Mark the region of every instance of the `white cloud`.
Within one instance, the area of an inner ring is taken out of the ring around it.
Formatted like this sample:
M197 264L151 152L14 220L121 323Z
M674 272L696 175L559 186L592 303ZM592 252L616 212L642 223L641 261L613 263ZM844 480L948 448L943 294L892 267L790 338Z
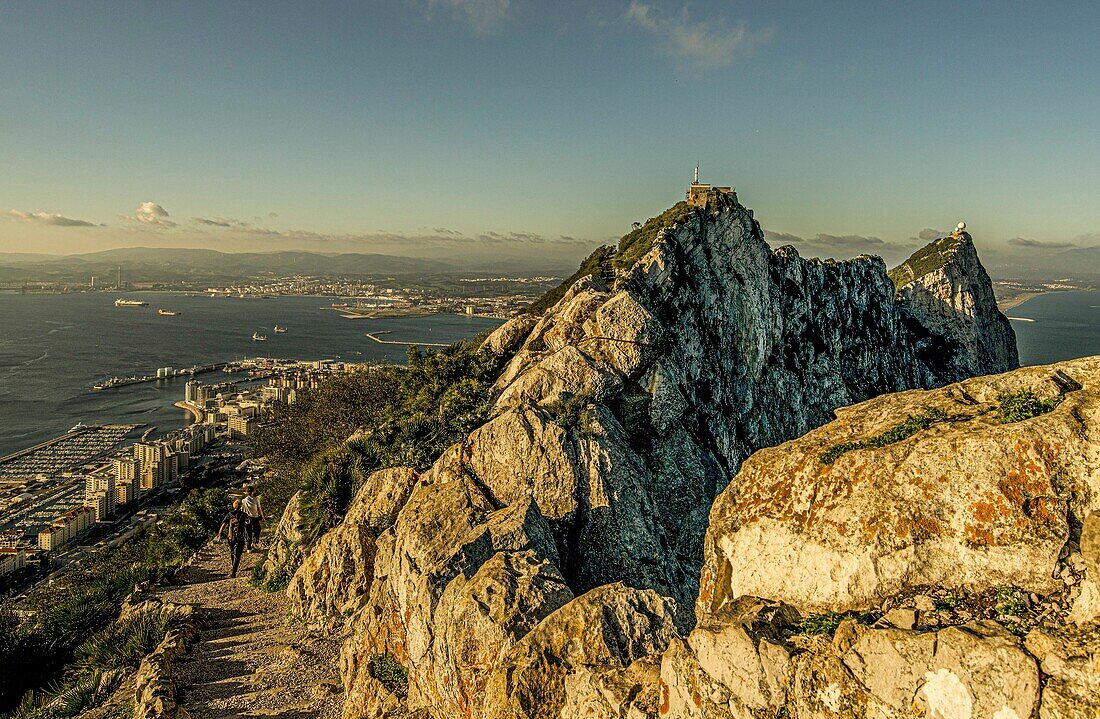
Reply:
M720 19L712 21L693 21L690 16L686 4L678 16L666 16L651 3L632 0L624 17L628 23L647 31L656 37L664 53L674 58L687 61L705 69L723 67L730 64L736 52L750 50L771 38L771 29L755 31L748 29L743 21L732 25Z
M416 0L429 20L433 19L436 11L441 9L454 18L467 25L477 34L489 34L499 29L507 20L511 10L511 0Z
M27 212L13 209L6 213L6 216L16 221L34 224L67 227L95 227L94 223L82 220L70 218L61 215L42 212Z
M146 201L139 204L133 215L122 215L121 219L151 226L162 227L174 227L178 224L169 219L169 214L164 207L157 203L149 201Z

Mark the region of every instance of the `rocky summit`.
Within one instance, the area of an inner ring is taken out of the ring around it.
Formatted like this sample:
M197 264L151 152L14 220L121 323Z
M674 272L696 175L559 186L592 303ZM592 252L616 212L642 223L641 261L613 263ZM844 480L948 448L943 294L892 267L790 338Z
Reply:
M302 620L343 634L340 668L346 689L345 717L910 717L1015 719L1095 716L1098 675L1095 637L1098 464L1100 359L1019 370L1014 338L967 233L936 241L891 274L877 256L834 262L801 258L792 247L770 249L753 214L730 193L675 207L600 254L543 314L513 318L485 340L484 349L502 358L490 418L423 472L398 467L369 475L340 524L304 554L287 591ZM295 527L293 501L282 526Z

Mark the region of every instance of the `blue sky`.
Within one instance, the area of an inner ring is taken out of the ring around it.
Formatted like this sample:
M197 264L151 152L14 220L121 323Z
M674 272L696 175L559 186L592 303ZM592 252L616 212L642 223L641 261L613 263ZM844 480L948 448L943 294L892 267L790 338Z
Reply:
M1100 9L1094 3L938 2L686 2L678 1L392 0L356 3L194 2L7 2L0 12L0 251L71 252L125 245L205 246L231 250L301 249L446 254L453 238L502 237L514 251L575 253L620 234L678 200L697 160L705 180L733 184L764 227L826 255L876 250L891 259L908 254L922 230L948 228L965 218L979 242L998 246L1015 237L1017 251L1100 244Z

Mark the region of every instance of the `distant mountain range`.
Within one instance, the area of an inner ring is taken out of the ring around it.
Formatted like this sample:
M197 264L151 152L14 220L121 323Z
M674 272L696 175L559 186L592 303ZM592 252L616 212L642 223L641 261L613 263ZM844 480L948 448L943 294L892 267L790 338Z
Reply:
M333 254L299 251L228 253L205 249L151 248L139 247L115 249L84 254L62 256L26 253L0 253L0 282L87 280L94 275L107 283L111 282L121 265L125 281L131 282L162 282L195 281L224 282L294 275L345 277L352 276L372 277L468 272L539 274L559 274L569 268L558 261L535 258L528 260L507 259L492 263L477 263L472 261L428 259L379 254L353 253Z

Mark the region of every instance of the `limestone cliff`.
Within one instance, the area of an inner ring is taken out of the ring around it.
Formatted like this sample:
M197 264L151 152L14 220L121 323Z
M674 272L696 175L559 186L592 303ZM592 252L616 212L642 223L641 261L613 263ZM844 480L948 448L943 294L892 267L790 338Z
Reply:
M938 267L896 288L877 256L838 262L801 259L793 248L769 249L751 212L727 194L700 208L678 206L663 216L674 225L648 225L571 287L542 317L521 316L500 327L485 344L507 362L495 387L493 416L423 473L391 469L369 477L343 523L306 556L288 591L306 621L348 631L341 662L349 697L347 716L380 716L416 709L434 716L654 716L688 685L698 689L695 664L727 661L728 633L769 679L745 675L758 689L737 699L747 710L781 706L790 687L791 650L770 627L786 610L762 605L751 611L728 602L701 615L709 624L680 639L692 627L710 505L753 452L793 439L832 420L835 410L890 392L932 387L1017 366L1014 340L968 238L938 256ZM712 645L714 661L699 652Z

